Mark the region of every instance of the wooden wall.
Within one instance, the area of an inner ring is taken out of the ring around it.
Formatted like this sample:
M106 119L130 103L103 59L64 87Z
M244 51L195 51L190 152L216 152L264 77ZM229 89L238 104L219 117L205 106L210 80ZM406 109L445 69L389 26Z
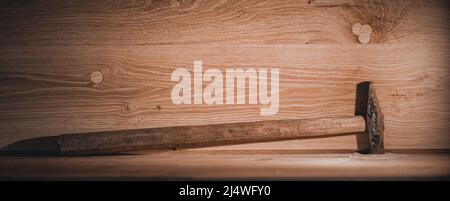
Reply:
M68 133L153 127L278 119L348 116L354 114L355 89L358 82L369 80L375 81L386 123L386 149L450 149L450 88L449 1L389 0L358 1L344 0L333 1L317 0L172 0L152 1L124 0L120 1L106 0L90 1L12 0L0 2L0 147L24 139ZM203 60L204 68L255 67L280 68L280 109L277 115L266 117L260 115L260 105L175 105L170 101L170 92L175 83L170 81L171 71L181 67L193 70L193 60ZM341 137L231 146L234 149L356 149L356 136ZM353 23L370 24L373 30L370 43L361 45L352 33ZM96 84L91 81L91 72L102 72L103 80Z

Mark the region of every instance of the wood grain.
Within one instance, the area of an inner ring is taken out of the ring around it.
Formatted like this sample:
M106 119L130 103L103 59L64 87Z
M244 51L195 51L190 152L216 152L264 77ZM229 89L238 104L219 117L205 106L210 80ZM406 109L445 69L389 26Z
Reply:
M448 2L444 1L296 1L240 1L236 0L206 1L0 1L0 147L22 139L59 134L167 126L238 122L277 119L350 116L354 114L355 89L358 82L369 80L374 81L385 118L385 145L387 149L450 149L450 112L449 27ZM173 105L170 99L170 91L175 83L170 81L170 72L179 67L192 69L194 60L203 60L204 68L251 67L255 68L270 67L280 69L280 110L276 116L264 117L259 115L259 105ZM231 146L235 149L356 149L356 136ZM360 44L351 31L354 23L369 24L373 30L369 44ZM102 72L102 82L96 83L91 82L91 73Z
M194 150L164 151L150 153L115 156L79 157L20 157L14 156L0 157L0 179L5 180L146 180L150 179L173 180L181 179L186 180L193 179L197 180L206 179L248 179L252 180L268 179L291 180L438 180L448 180L450 176L449 172L450 166L448 162L450 158L449 153L433 154L407 154L389 153L382 155L363 155L354 153L328 154L306 154L293 150L289 151L285 150L254 150L250 151L224 150L218 151L195 149Z
M177 44L336 44L351 44L357 42L357 38L352 35L351 28L354 23L368 24L373 28L372 41L378 43L424 43L448 41L448 1L439 1L401 0L397 1L385 0L295 0L223 0L219 1L203 0L127 0L123 1L103 0L93 2L88 0L55 2L50 0L28 1L24 0L14 1L3 0L0 15L2 19L0 44L4 47L11 46L48 46L73 45L77 46L120 45L154 45Z

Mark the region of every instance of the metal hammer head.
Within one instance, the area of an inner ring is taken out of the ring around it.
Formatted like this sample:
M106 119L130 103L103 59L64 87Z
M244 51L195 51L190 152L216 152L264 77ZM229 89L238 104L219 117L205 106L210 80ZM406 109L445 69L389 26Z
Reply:
M373 154L384 154L384 117L382 113L376 93L375 88L372 82L363 82L358 84L357 89L357 95L356 99L357 103L356 110L356 115L361 115L365 118L366 122L366 136L363 136L363 140L367 142L368 139L368 148L367 152Z

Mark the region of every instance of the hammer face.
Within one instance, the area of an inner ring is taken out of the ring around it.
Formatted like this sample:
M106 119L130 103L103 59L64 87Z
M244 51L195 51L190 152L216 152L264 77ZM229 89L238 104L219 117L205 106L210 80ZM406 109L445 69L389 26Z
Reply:
M372 154L384 154L384 117L381 110L373 84L370 81L369 85L368 98L367 103L366 124L367 132L369 140L369 148L370 148L369 152Z

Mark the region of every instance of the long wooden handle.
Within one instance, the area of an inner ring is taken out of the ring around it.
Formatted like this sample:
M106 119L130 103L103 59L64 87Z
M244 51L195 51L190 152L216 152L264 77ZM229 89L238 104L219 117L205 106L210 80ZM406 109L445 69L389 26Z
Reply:
M238 123L216 124L211 125L189 126L154 128L130 130L89 133L71 134L61 135L59 139L60 153L70 155L104 154L143 149L190 147L220 145L238 143L243 143L282 140L304 137L323 136L349 133L364 132L366 128L363 116L355 116L353 117L292 120L280 120Z

